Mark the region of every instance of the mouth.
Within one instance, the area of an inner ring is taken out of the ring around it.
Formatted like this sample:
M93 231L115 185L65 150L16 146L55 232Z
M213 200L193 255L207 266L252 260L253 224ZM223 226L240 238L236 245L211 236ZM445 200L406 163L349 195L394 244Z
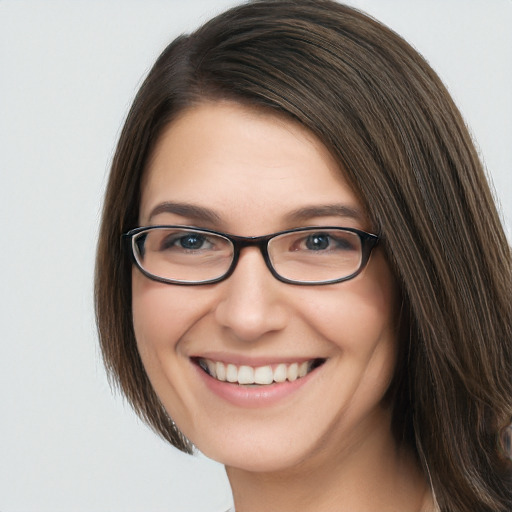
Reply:
M243 386L266 386L287 381L293 382L304 377L325 363L326 358L318 358L300 362L284 363L260 366L237 365L203 358L194 358L193 361L208 375L218 381L222 382L226 382Z

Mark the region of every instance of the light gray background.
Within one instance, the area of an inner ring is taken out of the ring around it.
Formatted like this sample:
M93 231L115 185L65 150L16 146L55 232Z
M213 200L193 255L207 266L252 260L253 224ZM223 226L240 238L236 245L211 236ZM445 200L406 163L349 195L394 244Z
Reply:
M0 159L1 265L0 308L2 331L0 366L0 506L1 512L112 511L219 512L230 506L230 492L222 466L202 458L185 456L164 443L138 421L120 397L113 396L107 384L97 348L92 305L92 279L95 244L102 196L112 154L126 111L145 73L164 46L178 33L189 30L235 2L214 0L170 1L0 1ZM512 0L354 0L350 2L380 18L410 41L430 62L447 84L471 128L496 189L510 236L512 223L512 31Z

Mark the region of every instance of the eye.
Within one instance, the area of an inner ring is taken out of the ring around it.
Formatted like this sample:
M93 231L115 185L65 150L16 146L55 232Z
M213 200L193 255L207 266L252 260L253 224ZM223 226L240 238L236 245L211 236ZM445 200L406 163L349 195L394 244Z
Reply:
M331 238L328 234L324 233L316 233L309 235L306 239L305 244L307 249L315 251L324 250L330 246L331 242Z
M202 234L198 233L186 233L186 234L177 236L176 234L171 235L163 239L161 245L161 250L174 249L183 249L188 251L207 250L212 248L213 244L209 238Z
M357 250L358 246L358 237L349 232L336 232L319 232L310 234L301 244L306 250L319 252L326 251L346 251Z
M357 235L351 232L338 229L340 230L331 230L291 233L282 238L283 242L285 240L289 241L288 251L314 254L331 255L350 252L356 252L360 251L360 241Z

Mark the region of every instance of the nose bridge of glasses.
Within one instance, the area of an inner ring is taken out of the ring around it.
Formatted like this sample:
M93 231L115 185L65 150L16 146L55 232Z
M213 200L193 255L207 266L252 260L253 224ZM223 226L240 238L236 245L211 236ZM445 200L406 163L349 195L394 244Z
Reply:
M273 271L268 252L268 241L275 235L264 235L262 236L250 237L230 236L230 240L234 248L234 265L236 265L239 259L242 249L253 247L258 248L269 270L273 273Z

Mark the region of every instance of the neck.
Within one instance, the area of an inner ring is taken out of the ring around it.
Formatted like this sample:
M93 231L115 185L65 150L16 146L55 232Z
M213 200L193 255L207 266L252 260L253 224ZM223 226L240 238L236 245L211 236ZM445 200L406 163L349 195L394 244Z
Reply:
M236 512L259 512L263 510L278 510L282 512L295 512L299 510L306 512L359 512L371 510L401 512L430 512L433 508L428 484L415 458L409 450L397 448L390 432L367 437L355 447L336 454L320 452L313 460L299 462L295 466L282 471L264 472L254 472L232 467L225 468L232 488Z

